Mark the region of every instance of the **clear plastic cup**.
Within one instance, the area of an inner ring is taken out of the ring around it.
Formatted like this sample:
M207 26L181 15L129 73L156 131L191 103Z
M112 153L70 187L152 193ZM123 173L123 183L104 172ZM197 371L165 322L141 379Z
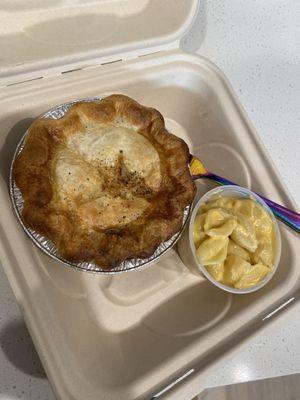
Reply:
M190 271L195 274L204 276L217 287L231 293L238 294L245 294L254 292L265 286L273 277L278 267L281 254L281 237L279 228L274 214L265 202L253 192L248 189L242 187L231 185L214 188L201 197L195 205L189 222L178 244L178 251L183 262ZM251 287L243 289L239 289L223 284L212 277L206 269L205 266L200 263L196 256L196 250L193 238L193 228L195 218L200 207L209 201L211 201L220 197L249 198L259 203L270 216L274 225L275 237L275 251L273 267L272 271L261 281L257 284Z

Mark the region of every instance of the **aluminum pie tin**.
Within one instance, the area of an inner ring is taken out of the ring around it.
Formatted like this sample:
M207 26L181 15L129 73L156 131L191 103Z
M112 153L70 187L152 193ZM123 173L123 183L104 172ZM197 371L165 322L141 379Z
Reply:
M17 217L23 229L36 246L49 256L54 259L73 269L96 274L102 274L111 275L139 269L148 266L159 259L165 253L172 248L180 237L190 214L192 205L187 206L184 211L182 226L180 230L168 240L159 245L151 256L147 258L137 258L126 260L120 263L112 269L108 270L103 269L93 262L81 262L77 263L71 262L61 257L56 246L51 240L26 226L22 219L22 212L24 201L21 192L15 183L12 177L12 172L14 161L23 148L28 129L22 137L18 144L10 167L9 186L10 197ZM62 104L53 108L39 116L38 119L48 118L53 119L60 119L65 115L72 105L78 102L87 102L98 101L102 99L101 97L96 97L92 98L86 98Z

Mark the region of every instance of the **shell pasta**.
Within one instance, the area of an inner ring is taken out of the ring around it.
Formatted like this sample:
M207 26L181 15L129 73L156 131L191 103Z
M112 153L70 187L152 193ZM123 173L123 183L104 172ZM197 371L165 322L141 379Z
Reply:
M272 270L274 261L275 236L273 223L269 215L260 204L251 199L221 197L216 200L208 202L199 208L194 224L193 231L194 243L198 260L207 270L214 279L226 285L237 288L247 288L255 285L265 278Z

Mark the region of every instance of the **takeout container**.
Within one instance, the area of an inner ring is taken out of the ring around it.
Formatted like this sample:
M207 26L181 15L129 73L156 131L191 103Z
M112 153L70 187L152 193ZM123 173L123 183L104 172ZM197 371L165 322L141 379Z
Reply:
M19 140L34 118L57 105L81 98L104 96L113 93L124 93L134 98L142 104L155 107L164 115L167 129L185 140L193 154L200 157L212 170L292 208L296 207L225 77L209 60L179 50L179 41L193 21L198 2L194 0L166 0L96 1L88 0L32 1L25 4L15 0L6 2L0 13L0 39L3 43L0 64L1 143L0 184L1 217L0 224L0 254L3 265L57 398L67 400L94 400L189 399L201 391L207 374L211 374L219 357L229 357L248 337L274 318L276 310L284 310L284 304L290 304L299 285L300 272L298 252L299 244L297 235L281 224L282 248L281 264L271 282L263 289L247 296L234 296L216 288L205 279L189 274L175 248L150 267L139 271L113 276L98 276L71 271L44 254L26 237L13 211L8 191L9 166ZM212 188L210 183L199 181L197 197Z
M195 205L188 225L184 231L178 245L179 254L182 260L189 270L196 275L206 277L212 284L221 289L234 294L249 294L263 288L273 277L278 267L281 254L281 236L278 224L273 213L266 203L258 196L250 190L242 187L231 185L218 187L207 192L199 199ZM274 258L272 271L259 283L249 288L238 289L218 282L207 270L201 263L196 256L196 249L194 243L193 234L194 222L200 207L209 202L217 199L221 197L240 198L248 198L257 202L269 215L273 223L275 235Z

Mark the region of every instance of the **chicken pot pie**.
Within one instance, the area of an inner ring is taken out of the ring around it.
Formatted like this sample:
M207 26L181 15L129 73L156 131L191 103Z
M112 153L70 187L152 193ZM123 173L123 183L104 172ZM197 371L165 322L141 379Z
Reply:
M167 240L181 229L184 208L192 202L196 190L188 169L189 151L184 141L166 131L163 117L155 109L144 107L128 97L121 95L112 95L100 101L75 103L61 120L39 119L32 124L27 133L24 147L15 160L13 166L13 179L21 191L24 202L22 213L22 220L27 227L45 236L55 243L61 256L71 262L93 262L104 269L110 269L126 259L149 257L161 243Z

